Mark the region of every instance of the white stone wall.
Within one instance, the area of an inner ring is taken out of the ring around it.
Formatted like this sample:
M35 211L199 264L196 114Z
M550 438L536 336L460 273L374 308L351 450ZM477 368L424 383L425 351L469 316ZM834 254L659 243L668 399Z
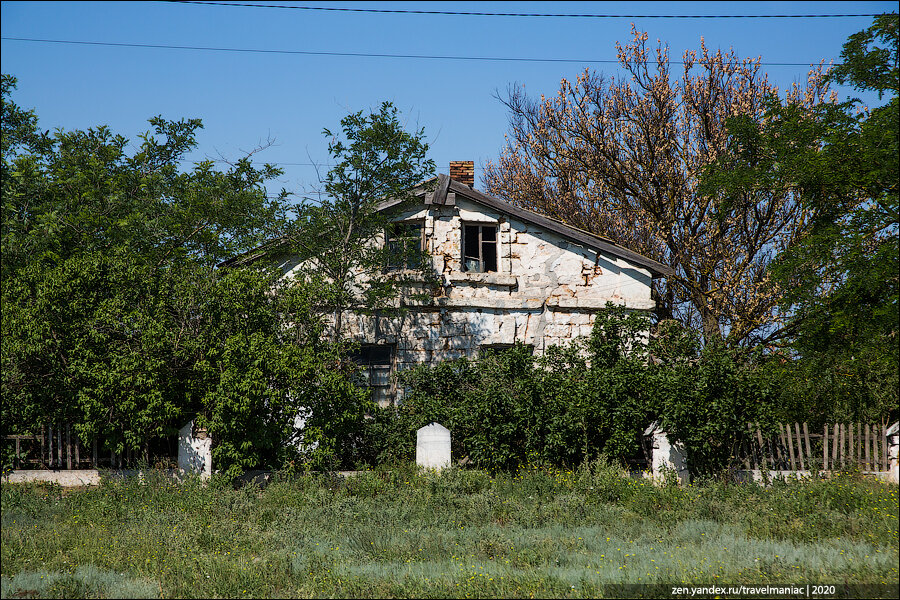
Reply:
M433 267L445 283L439 296L424 305L410 306L402 324L369 317L349 318L352 333L365 343L396 343L400 363L430 361L437 358L470 353L485 344L510 344L517 341L532 345L538 353L551 344L560 344L590 333L595 313L609 302L640 310L652 309L650 272L623 260L571 242L559 235L485 208L478 204L457 196L455 205L416 206L398 214L396 220L424 222L426 250L433 256ZM498 271L489 273L470 273L462 271L461 235L463 223L478 224L496 224L498 228Z
M452 283L446 295L451 299L484 298L539 302L563 308L589 310L602 308L607 301L638 309L652 309L654 304L650 297L651 276L648 270L567 240L559 235L485 208L478 204L457 196L456 205L418 208L398 215L398 220L425 220L426 249L434 256L434 269ZM499 225L498 273L464 273L461 264L461 235L463 223Z

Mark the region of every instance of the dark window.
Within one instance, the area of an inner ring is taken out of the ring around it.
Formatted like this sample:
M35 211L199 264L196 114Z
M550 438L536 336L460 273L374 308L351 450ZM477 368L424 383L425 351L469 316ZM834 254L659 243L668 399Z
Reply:
M498 354L506 352L514 348L516 344L484 344L479 347L479 357L484 357L493 354ZM528 344L519 344L524 346L528 351L528 352L533 354L534 349L532 345Z
M421 223L415 222L397 222L389 224L386 234L386 242L388 250L388 259L387 270L416 269L421 267L423 244L423 227Z
M383 406L390 403L393 392L391 378L394 355L394 346L386 344L369 344L360 346L358 350L350 354L350 358L359 366L364 385L372 390L373 399Z
M497 227L493 225L464 225L463 236L463 270L467 272L497 272Z

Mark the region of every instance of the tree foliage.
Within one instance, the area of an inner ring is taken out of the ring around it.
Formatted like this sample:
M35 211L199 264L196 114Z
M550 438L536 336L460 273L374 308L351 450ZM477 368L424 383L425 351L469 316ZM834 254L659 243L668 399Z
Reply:
M582 346L552 347L536 358L521 344L503 353L493 353L474 361L466 359L419 367L402 373L400 379L405 391L401 406L382 410L368 426L374 461L411 460L416 429L435 421L451 429L454 457L467 457L479 468L502 471L532 462L572 467L604 456L622 461L641 456L641 435L650 424L657 420L673 439L684 444L693 474L713 474L731 465L746 432L748 421L758 421L766 428L774 419L773 394L768 379L743 352L726 349L721 342L701 346L696 336L672 320L663 324L659 335L648 341L649 317L611 306L597 316L591 337Z
M850 37L841 53L843 61L828 77L889 99L887 104L868 110L856 99L838 104L799 106L769 98L764 115L739 116L728 121L733 152L708 168L703 185L733 196L756 190L789 190L811 217L807 233L782 252L770 269L771 277L786 291L780 302L783 312L790 316L785 341L798 359L774 363L795 405L812 419L879 420L897 407L898 363L898 309L898 165L898 122L898 16L894 14L877 17L871 27Z
M186 259L210 267L234 253L252 247L270 235L282 212L282 202L267 199L262 183L279 172L269 164L257 170L246 156L227 171L216 171L211 161L200 162L191 171L183 171L179 165L187 152L196 146L196 133L202 126L200 120L167 121L158 116L149 120L153 131L142 134L136 153L128 155L128 140L103 126L82 131L40 133L33 113L24 113L8 97L16 82L4 74L3 124L3 213L2 256L4 272L40 261L51 265L79 253L120 249L142 261L160 268Z
M391 252L398 249L383 243L389 223L388 215L379 210L385 200L402 201L411 198L411 190L434 173L434 162L427 157L428 145L424 141L424 129L406 131L397 109L389 102L383 102L378 111L365 114L361 111L342 118L340 132L323 131L330 139L328 150L335 164L324 178L320 196L307 199L297 207L298 217L287 230L283 244L277 247L278 252L290 251L300 260L294 275L301 281L315 281L322 290L322 304L331 315L332 339L337 340L343 333L343 317L346 310L361 312L389 307L396 296L396 286L430 277L430 263L421 256L401 257L401 261L420 264L419 274L387 272ZM405 248L407 252L419 252L419 248Z
M703 168L729 151L725 120L738 114L760 115L768 97L778 91L760 71L759 60L740 59L732 52L710 51L701 40L700 50L683 53L683 70L672 73L668 47L647 48L647 34L634 31L633 41L617 46L619 61L627 75L617 81L586 69L573 83L563 78L557 95L533 101L519 88L512 88L504 102L511 113L509 140L498 161L487 166L484 180L488 190L519 204L607 238L674 268L676 275L655 281L659 318L674 318L703 332L705 340L724 339L731 345L753 345L777 331L779 293L765 271L772 258L805 233L809 212L786 190L754 190L727 198L697 189ZM790 105L815 106L828 100L821 69L813 69L804 85L795 85L784 94Z
M351 368L341 358L343 349L322 342L323 326L313 308L321 293L312 286L277 287L277 274L262 268L235 270L213 268L222 259L251 248L284 225L284 198L268 199L263 183L279 171L270 165L257 170L247 156L221 172L205 161L184 171L179 164L196 143L200 120L167 121L157 117L132 153L127 140L103 127L81 131L40 132L34 113L20 109L10 98L16 80L3 75L2 290L2 386L4 431L34 431L47 424L69 422L84 441L101 440L109 451L140 450L146 458L152 441L171 435L188 419L197 418L213 437L215 467L233 474L249 468L276 467L293 458L320 465L332 462L339 443L361 425L368 402L351 382Z

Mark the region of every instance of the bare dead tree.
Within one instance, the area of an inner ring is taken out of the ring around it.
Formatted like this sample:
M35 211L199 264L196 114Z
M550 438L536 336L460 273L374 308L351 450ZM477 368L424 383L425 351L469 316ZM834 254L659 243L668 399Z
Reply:
M683 53L683 73L671 73L668 47L659 43L654 53L647 46L647 35L632 28L633 40L626 45L616 44L619 60L628 75L615 81L586 69L574 83L564 79L556 96L530 100L521 87L511 87L503 101L510 111L510 132L499 160L487 163L483 180L486 189L517 204L609 238L613 241L675 268L675 276L655 282L660 318L674 318L703 332L705 339L724 338L731 344L751 345L777 336L781 327L777 307L779 291L765 271L772 259L805 234L809 216L788 189L751 191L738 198L699 194L698 187L703 168L728 151L727 118L743 114L761 117L767 98L780 93L760 70L760 59L739 59L733 51L709 51L701 39L700 49ZM804 85L795 84L783 94L783 100L809 106L833 100L820 67L811 70Z

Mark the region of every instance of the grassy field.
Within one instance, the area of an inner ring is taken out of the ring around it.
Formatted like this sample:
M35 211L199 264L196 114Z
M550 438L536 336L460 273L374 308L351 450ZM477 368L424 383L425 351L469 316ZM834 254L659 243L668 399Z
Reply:
M622 593L616 584L708 585L713 584L898 584L898 487L847 475L821 480L760 486L714 483L685 487L652 485L622 477L618 470L601 464L571 472L539 468L493 477L482 472L453 470L438 475L399 470L367 473L349 479L309 476L272 483L264 490L251 486L236 490L224 481L173 483L154 473L145 482L127 481L72 492L46 486L2 485L2 597L601 597ZM642 593L668 595L657 588L645 588Z

